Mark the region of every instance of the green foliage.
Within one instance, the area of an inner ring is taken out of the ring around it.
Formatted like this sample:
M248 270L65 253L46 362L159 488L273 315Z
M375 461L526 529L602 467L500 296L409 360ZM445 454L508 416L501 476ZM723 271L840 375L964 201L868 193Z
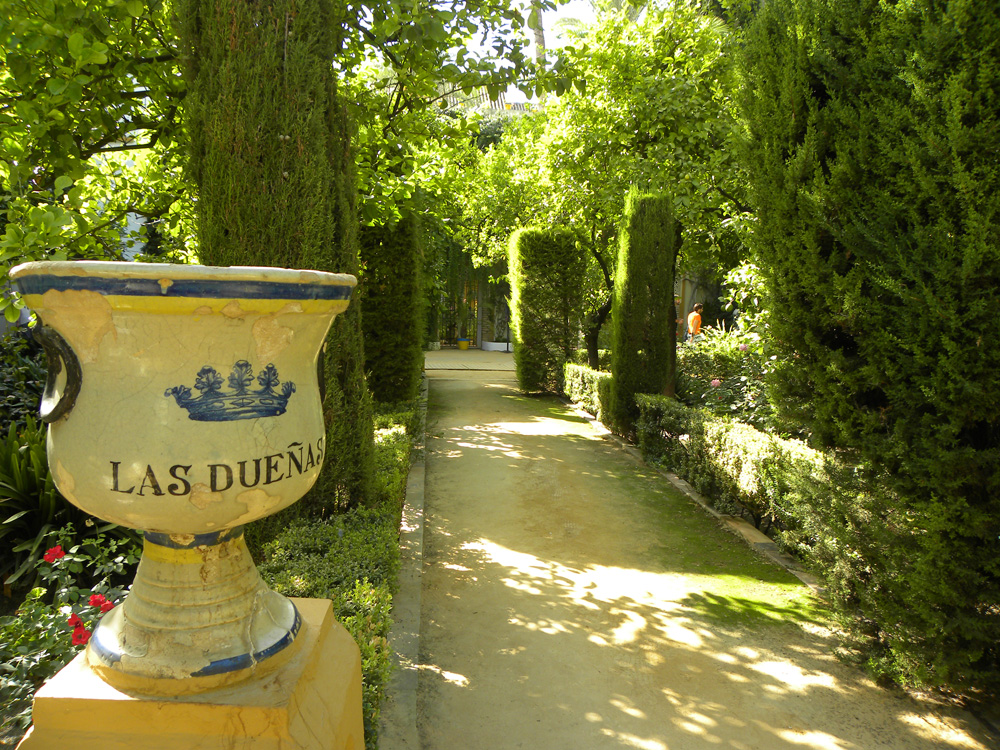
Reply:
M804 504L800 498L802 491L813 492L822 485L812 479L824 472L824 456L797 441L782 440L730 419L716 417L705 411L688 407L671 398L641 393L637 398L640 413L636 428L640 448L647 459L677 474L689 482L723 512L748 516L758 528L775 531L786 545L807 556L811 555L811 547L798 530L802 524ZM828 489L816 496L826 496L832 491Z
M12 424L19 430L26 426L28 417L37 414L46 378L44 350L21 329L11 329L0 340L0 434L6 433Z
M286 595L328 599L330 592L353 587L355 581L366 577L372 584L391 586L398 566L398 555L392 551L397 542L391 519L388 523L384 511L371 508L357 508L328 519L298 519L263 548L263 555L258 567L267 581Z
M71 3L46 0L9 0L0 16L0 201L7 220L0 242L0 270L4 276L14 264L28 259L113 258L120 255L125 218L130 211L157 221L160 237L173 248L185 233L186 202L178 199L183 188L176 160L177 111L185 83L176 73L169 4L160 0L79 0ZM3 296L0 305L10 320L17 316L18 298Z
M332 599L336 618L349 630L361 649L363 678L363 711L367 748L376 749L379 711L390 669L391 651L386 641L391 623L391 594L399 564L397 515L382 510L356 508L342 515L321 521L298 520L265 547L259 569L264 580L278 592L289 596Z
M1000 148L1000 7L963 0L944 4L923 0L892 4L863 0L776 0L763 6L747 40L745 110L748 129L745 153L760 221L753 234L757 264L766 275L779 368L772 379L773 397L788 421L805 426L815 444L834 446L872 469L861 474L864 486L848 504L816 503L817 531L835 547L836 596L844 612L858 612L856 633L869 638L874 660L902 680L955 688L996 686L1000 667L1000 405L995 381L1000 361L1000 330L996 325L1000 261L1000 169L994 156Z
M540 214L547 215L553 186L542 168L545 163L545 151L543 141L544 113L529 113L510 122L497 142L481 151L470 146L453 184L460 210L455 210L460 219L455 235L478 265L506 265L509 238L519 228L532 224Z
M5 582L12 583L29 571L34 569L44 550L44 544L50 533L80 513L57 492L48 467L45 442L46 428L37 426L33 417L28 415L26 425L20 432L11 423L6 437L0 444L0 515L3 519L0 528L0 537L7 551L0 561Z
M395 434L402 432L413 441L422 440L423 426L421 420L421 412L416 401L390 403L384 402L376 403L374 419L376 435Z
M361 229L360 240L363 270L357 302L361 305L366 359L365 367L368 385L376 401L389 402L411 400L417 396L423 365L425 296L422 276L423 264L422 231L416 216L407 216L392 227L366 227Z
M569 399L581 406L600 421L604 422L605 416L609 410L608 406L611 396L611 381L612 377L610 373L594 370L584 365L566 363L564 370L564 392Z
M268 265L358 274L359 269L348 126L330 63L337 51L335 6L328 0L303 4L290 0L265 5L187 0L178 8L189 83L186 105L191 143L190 172L199 189L198 228L201 260L212 265ZM327 342L325 366L326 398L323 409L328 423L327 456L320 480L302 503L326 512L371 501L374 454L370 395L365 383L360 307L356 300L333 324Z
M584 265L576 234L567 228L545 229L532 228L518 230L509 241L509 274L511 285L511 327L514 343L514 358L520 388L524 391L562 391L563 367L575 351L580 319L581 293Z
M407 478L411 460L411 450L415 434L403 423L397 423L390 427L376 430L376 488L379 499L379 507L391 510L399 521L405 496ZM416 412L408 412L407 420L412 424L415 418Z
M673 394L676 359L676 313L674 303L674 272L681 239L682 228L675 218L670 197L662 195L644 195L633 187L627 197L616 272L614 303L612 310L612 348L611 371L613 376L610 405L605 422L618 434L629 435L638 414L635 399L636 393L660 393Z
M611 268L615 230L621 223L628 188L635 185L643 192L670 194L675 215L688 233L707 239L706 247L715 246L714 236L722 231L721 220L741 217L743 184L733 147L737 131L733 98L735 90L729 28L700 10L697 3L680 1L663 7L649 6L641 18L633 19L626 13L603 13L582 39L565 53L587 84L565 93L551 108L546 138L554 183L557 221L586 228Z
M726 416L765 431L774 431L773 409L768 399L765 377L774 367L773 361L764 356L758 343L744 330L728 331L712 328L703 328L703 339L695 344L685 344L677 349L677 397L684 403L693 407L700 407L718 416Z
M524 36L525 10L516 4L499 4L478 0L441 4L416 3L412 0L364 0L344 5L342 19L345 26L344 44L337 58L353 119L357 124L356 145L361 223L374 225L391 224L406 214L423 211L428 202L451 190L451 176L434 154L464 151L465 145L478 138L478 114L472 110L484 97L496 101L511 85L538 96L565 86L568 73L561 58L542 68L524 54L529 40ZM540 8L553 9L552 0L539 0Z
M99 535L83 544L73 544L78 533L71 525L51 532L44 539L44 546L49 547L51 561L38 560L37 573L42 585L31 590L14 615L0 618L0 693L4 698L3 724L0 728L0 736L13 729L21 733L31 722L31 702L34 692L79 652L102 613L101 607L109 608L124 598L123 581L130 578L138 562L139 548L130 540L112 540Z

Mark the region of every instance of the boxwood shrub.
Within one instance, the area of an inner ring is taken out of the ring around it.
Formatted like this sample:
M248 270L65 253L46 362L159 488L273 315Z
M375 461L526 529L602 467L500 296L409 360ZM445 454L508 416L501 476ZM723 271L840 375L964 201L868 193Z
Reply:
M565 395L599 420L603 420L603 416L606 412L610 397L611 373L594 370L584 365L568 363L564 367L564 391Z
M721 511L750 518L758 528L771 533L787 546L805 552L797 532L803 527L799 513L801 494L819 485L816 479L825 472L827 457L798 441L781 439L759 431L746 424L714 416L703 410L693 409L666 397L641 393L636 399L641 414L636 426L639 446L647 460L678 474L704 495Z

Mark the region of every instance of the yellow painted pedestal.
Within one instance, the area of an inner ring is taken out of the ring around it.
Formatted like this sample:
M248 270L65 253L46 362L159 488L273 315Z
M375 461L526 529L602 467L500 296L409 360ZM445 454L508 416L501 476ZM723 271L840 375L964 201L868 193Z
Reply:
M348 632L334 618L329 600L293 599L304 622L296 641L296 653L286 665L258 679L251 678L237 686L179 698L148 697L122 692L108 685L89 668L82 653L35 693L33 712L34 725L17 750L51 750L58 748L85 750L363 750L362 679L360 652Z

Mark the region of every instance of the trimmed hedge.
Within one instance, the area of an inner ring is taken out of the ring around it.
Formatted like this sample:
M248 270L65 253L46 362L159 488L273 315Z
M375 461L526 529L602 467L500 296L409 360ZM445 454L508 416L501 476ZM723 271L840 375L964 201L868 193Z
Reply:
M748 425L685 406L674 399L650 394L639 394L636 399L640 414L636 427L639 447L646 459L675 473L712 501L713 506L732 515L749 516L757 527L766 532L773 532L784 545L808 556L809 548L802 543L799 532L802 525L803 493L807 494L821 485L826 463L824 455L797 441L784 440L759 431Z
M612 313L611 398L605 421L618 435L632 435L638 412L634 397L639 393L662 393L673 396L676 365L676 313L674 301L674 271L683 228L675 218L671 199L665 195L642 194L633 186L626 198L624 225L620 234Z
M357 302L361 304L367 381L376 402L392 402L410 400L417 396L421 381L425 332L426 297L423 279L423 253L420 223L414 216L407 216L391 227L362 227L360 234L360 253L364 269L360 283Z
M367 748L377 748L378 717L391 667L391 651L387 640L391 623L392 593L399 564L398 527L393 514L366 508L356 508L342 515L321 521L298 519L285 531L264 547L262 559L258 566L262 577L274 590L287 596L332 599L335 617L353 636L361 651L363 680L362 704Z
M511 332L513 337L515 366L520 387L525 392L562 392L563 365L572 359L579 333L585 270L584 256L578 247L577 236L571 229L557 227L549 229L529 228L519 230L512 235L509 244L509 275L511 286Z
M843 613L858 613L856 635L869 639L870 660L899 681L958 689L1000 689L1000 401L998 397L1000 242L1000 5L976 0L881 2L874 0L770 0L762 5L743 45L747 135L744 158L758 220L750 237L773 307L771 335L780 367L768 384L781 421L804 426L813 445L833 448L861 467L866 484L849 502L817 502L811 509L820 536L835 548L839 582L830 590Z
M610 373L594 370L584 365L568 363L564 366L564 393L570 400L580 405L588 412L603 422L603 417L607 412L607 406L609 402L612 377Z

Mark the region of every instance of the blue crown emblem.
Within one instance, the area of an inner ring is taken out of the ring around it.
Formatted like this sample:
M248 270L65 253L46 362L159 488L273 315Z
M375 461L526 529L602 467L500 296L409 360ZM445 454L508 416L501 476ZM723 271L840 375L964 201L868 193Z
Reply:
M251 365L245 359L235 363L228 379L228 390L223 391L224 378L211 366L202 367L196 377L194 386L201 394L193 397L191 388L182 385L170 388L163 394L167 397L173 396L177 404L188 411L190 419L200 421L229 421L281 415L285 412L289 398L296 390L293 382L280 383L277 371L273 364L269 364L255 377L260 389L251 389L254 379Z

